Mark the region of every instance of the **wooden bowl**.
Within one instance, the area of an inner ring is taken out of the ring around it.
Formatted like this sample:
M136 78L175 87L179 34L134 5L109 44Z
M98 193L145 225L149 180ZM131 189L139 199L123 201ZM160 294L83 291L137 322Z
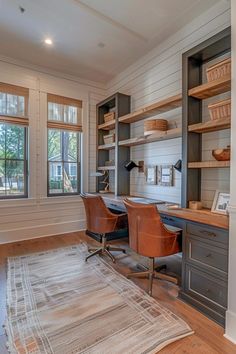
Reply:
M230 159L230 147L228 147L224 149L218 149L212 150L212 154L214 158L218 161L229 161Z

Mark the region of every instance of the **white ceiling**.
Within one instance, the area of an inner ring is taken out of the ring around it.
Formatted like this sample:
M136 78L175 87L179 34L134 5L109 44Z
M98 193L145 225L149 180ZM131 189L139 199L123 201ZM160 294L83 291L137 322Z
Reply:
M0 54L45 67L68 74L74 75L91 80L104 82L109 80L176 31L221 0L0 0ZM47 47L43 41L47 37L53 38L53 47ZM25 13L20 13L19 6L25 7Z

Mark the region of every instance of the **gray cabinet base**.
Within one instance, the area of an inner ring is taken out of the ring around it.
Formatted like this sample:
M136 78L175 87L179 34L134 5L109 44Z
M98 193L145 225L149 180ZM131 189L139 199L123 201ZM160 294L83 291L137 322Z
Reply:
M212 309L195 299L191 296L186 293L182 290L180 290L178 298L182 300L188 304L192 305L194 307L199 311L211 319L215 321L220 325L223 327L225 327L225 316L220 314L219 312L216 312Z

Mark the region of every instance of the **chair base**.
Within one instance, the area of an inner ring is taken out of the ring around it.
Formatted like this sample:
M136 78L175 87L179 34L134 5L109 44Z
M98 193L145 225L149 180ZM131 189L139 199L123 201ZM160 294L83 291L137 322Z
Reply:
M161 273L160 274L160 270L165 269L166 269L166 265L160 266L155 269L154 266L154 258L149 258L149 267L148 269L144 271L138 272L129 273L127 276L128 278L135 277L141 278L144 277L148 277L149 281L148 286L148 294L151 295L152 295L152 290L153 278L158 279L169 281L175 284L178 284L178 280L176 277Z
M95 255L100 255L98 256L105 255L107 255L115 264L115 259L111 252L109 251L119 251L125 253L126 253L126 250L121 248L111 246L107 244L107 240L105 235L102 235L102 246L103 247L90 249L87 251L91 252L85 259L86 262L87 260Z

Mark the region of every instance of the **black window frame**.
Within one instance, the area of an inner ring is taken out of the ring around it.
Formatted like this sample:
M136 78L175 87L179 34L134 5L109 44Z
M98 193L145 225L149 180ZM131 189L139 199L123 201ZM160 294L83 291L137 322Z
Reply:
M48 127L47 130L47 197L69 196L78 195L81 193L81 150L82 132L80 131L76 131L59 128L52 128ZM64 152L63 154L64 148L64 139L62 139L62 145L61 149L62 153L62 160L58 160L50 161L48 159L49 154L48 147L48 131L51 130L57 130L61 132L72 132L77 134L77 160L76 162L70 161L65 161L64 158ZM75 192L70 192L64 193L66 192L58 193L50 193L49 168L50 163L58 163L62 164L62 188L64 191L64 164L67 163L76 163L77 165L77 191Z
M28 126L23 126L19 124L15 123L11 123L2 121L0 121L0 124L2 124L14 126L20 126L25 129L24 130L24 159L19 159L1 158L0 156L0 161L19 161L24 162L24 194L4 195L0 195L0 200L20 199L24 199L28 198L29 194L28 185L29 187L29 181L28 176L29 178L28 167ZM5 164L5 176L6 174L6 162ZM5 151L6 149L6 144L5 146Z

